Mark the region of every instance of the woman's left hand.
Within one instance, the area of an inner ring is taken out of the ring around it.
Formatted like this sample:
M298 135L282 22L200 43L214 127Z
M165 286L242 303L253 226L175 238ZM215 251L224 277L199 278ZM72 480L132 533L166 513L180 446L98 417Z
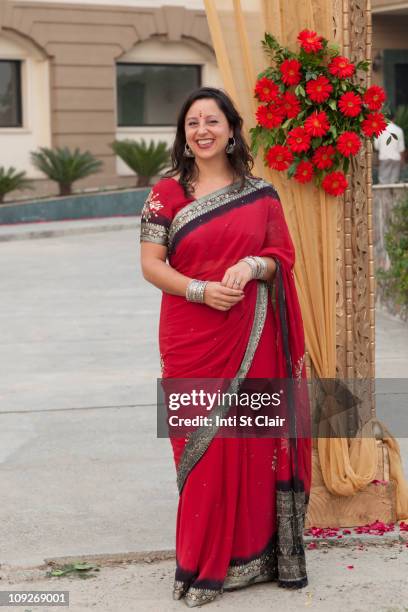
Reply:
M250 267L247 263L241 261L234 265L226 269L225 273L221 281L221 285L230 288L239 289L243 290L246 285L252 278L252 271Z

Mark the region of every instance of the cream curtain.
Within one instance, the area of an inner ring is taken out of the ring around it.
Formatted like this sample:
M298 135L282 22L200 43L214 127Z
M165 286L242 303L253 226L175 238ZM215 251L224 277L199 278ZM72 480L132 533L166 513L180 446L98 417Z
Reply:
M286 179L283 174L264 167L262 160L257 158L255 172L272 182L280 195L296 250L295 276L304 322L307 348L317 374L320 378L336 378L336 246L337 207L342 204L313 185L297 185L295 181ZM305 0L301 3L296 0L204 0L209 27L225 90L230 94L244 119L246 130L255 125L255 112L257 105L253 92L256 77L268 64L260 42L266 30L276 36L280 42L293 50L297 48L296 39L298 32L309 27L333 41L333 25L332 2L325 0ZM325 484L329 491L337 495L351 495L363 488L375 477L377 462L376 440L372 437L365 437L355 440L336 438L318 438L317 443L320 463ZM390 467L392 476L397 482L397 509L400 518L408 517L408 488L403 477L398 445L389 433Z

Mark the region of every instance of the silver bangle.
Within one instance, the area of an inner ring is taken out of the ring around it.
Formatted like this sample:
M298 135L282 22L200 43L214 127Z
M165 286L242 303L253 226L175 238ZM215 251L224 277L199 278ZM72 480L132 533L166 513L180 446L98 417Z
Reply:
M239 261L244 261L250 266L251 270L251 279L262 279L267 271L267 264L262 257L254 256L247 256Z
M192 279L189 283L186 290L186 300L192 302L200 303L204 303L204 294L205 288L209 281L205 281L194 279Z

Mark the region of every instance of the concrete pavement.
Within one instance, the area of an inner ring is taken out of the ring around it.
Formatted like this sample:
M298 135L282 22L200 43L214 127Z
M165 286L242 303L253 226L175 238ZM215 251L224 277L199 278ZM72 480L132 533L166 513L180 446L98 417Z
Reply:
M160 375L157 342L157 332L160 292L142 280L139 262L138 229L133 228L101 233L73 234L71 221L68 235L45 239L8 241L0 244L2 292L0 360L2 364L0 391L0 486L3 493L0 511L0 562L39 564L46 558L69 554L108 553L174 548L174 529L177 494L172 456L168 440L155 439L155 378Z

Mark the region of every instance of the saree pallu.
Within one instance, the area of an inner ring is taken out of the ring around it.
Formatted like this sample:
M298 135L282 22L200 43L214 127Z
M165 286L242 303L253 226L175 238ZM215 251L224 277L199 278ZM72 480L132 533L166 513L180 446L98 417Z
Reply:
M248 177L243 184L235 183L198 199L186 198L180 184L173 178L162 178L152 189L145 203L141 218L141 239L166 246L169 265L187 277L221 282L226 269L248 254L274 258L277 266L273 282L250 280L244 289L245 297L228 311L220 311L203 304L188 302L184 297L162 293L159 333L162 379L210 378L214 379L277 378L302 379L306 377L303 324L293 274L294 250L278 195L269 183L260 178ZM171 438L179 492L176 534L176 569L173 595L177 599L184 597L189 608L211 601L218 593L257 582L276 581L280 587L301 588L308 584L303 537L304 521L310 494L311 474L311 439L307 437L263 438L218 438L213 428L199 427L185 437ZM292 401L290 418L296 424L297 406Z

